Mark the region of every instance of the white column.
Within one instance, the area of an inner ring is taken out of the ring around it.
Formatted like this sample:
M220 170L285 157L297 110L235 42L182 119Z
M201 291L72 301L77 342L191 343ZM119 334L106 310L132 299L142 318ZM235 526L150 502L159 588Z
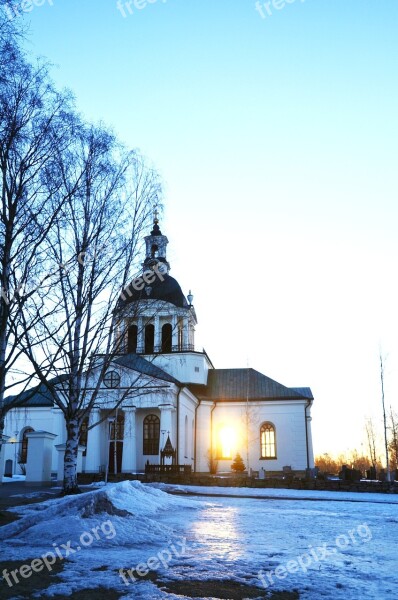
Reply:
M172 351L176 351L178 348L178 334L177 315L173 313L172 318Z
M144 349L144 339L143 322L143 318L139 317L137 321L138 332L137 333L137 353L143 353Z
M168 435L172 444L175 449L175 442L176 438L173 426L173 421L172 414L175 410L172 404L165 404L160 406L161 411L160 426L161 435L160 440L160 450L162 450L167 440ZM164 432L164 435L161 433Z
M101 462L101 425L97 425L96 427L88 430L87 445L85 465L85 472L90 473L98 473ZM90 413L89 420L89 427L94 424L99 422L100 418L100 408L93 408Z
M160 323L159 316L155 314L154 321L154 352L156 353L161 351L161 336Z
M189 318L185 317L183 319L183 349L186 350L188 349L189 340L188 319Z
M125 420L124 418L124 436L123 443L122 466L122 473L130 473L137 470L136 442L136 407L128 407L124 409Z

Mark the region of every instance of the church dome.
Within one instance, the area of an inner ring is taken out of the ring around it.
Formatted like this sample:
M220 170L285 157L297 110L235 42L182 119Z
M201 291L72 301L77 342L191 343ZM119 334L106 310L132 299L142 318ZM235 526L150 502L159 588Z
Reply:
M165 272L161 277L156 277L153 282L140 290L136 289L139 286L134 286L134 281L125 289L118 302L118 309L134 302L146 300L157 300L171 303L172 304L177 307L185 308L189 306L178 282L172 277Z

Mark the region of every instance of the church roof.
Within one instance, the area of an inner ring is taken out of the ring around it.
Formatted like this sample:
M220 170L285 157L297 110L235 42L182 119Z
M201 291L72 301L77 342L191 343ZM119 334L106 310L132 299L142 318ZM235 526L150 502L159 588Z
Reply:
M301 395L307 398L312 400L314 399L313 396L311 389L308 387L293 387L295 388L290 388L292 389Z
M118 309L133 302L145 300L159 300L168 302L178 307L185 308L189 306L178 282L172 277L165 272L162 276L163 281L158 276L150 285L146 285L143 290L136 290L131 283L123 292L124 299L120 296L117 306Z
M114 359L112 362L126 368L132 369L142 374L175 384L180 385L179 381L151 362L136 354L132 353L129 354L121 355Z
M286 400L313 399L310 388L289 388L281 384L253 369L215 369L209 370L207 385L188 385L189 389L201 400L222 401L239 401L246 400L247 396L251 400Z
M179 381L161 369L142 357L135 354L127 354L118 356L112 362L126 368L132 369L144 375L179 385ZM18 395L9 396L5 398L5 405L12 404L15 408L27 406L32 407L52 407L54 403L51 393L43 383L37 386L25 391ZM53 384L66 379L66 375L51 380Z
M16 395L6 397L4 401L6 406L11 404L15 407L27 406L32 407L52 407L54 403L51 393L44 384L39 384L39 385Z

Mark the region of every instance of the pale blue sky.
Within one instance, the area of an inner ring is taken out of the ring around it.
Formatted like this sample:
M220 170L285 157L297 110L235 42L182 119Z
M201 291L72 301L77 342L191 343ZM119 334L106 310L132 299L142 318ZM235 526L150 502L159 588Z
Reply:
M315 449L317 453L361 446L365 415L375 414L381 430L378 354L380 343L388 357L386 373L386 400L398 409L397 179L398 101L398 3L394 0L297 0L262 20L252 0L157 0L123 18L113 0L55 0L31 11L31 53L47 56L56 66L53 74L58 84L68 86L75 92L79 108L88 118L108 122L129 146L138 147L155 165L164 177L166 208L162 228L168 236L172 272L187 293L191 287L199 320L197 345L204 345L217 367L251 366L289 386L311 386L315 396L313 415Z

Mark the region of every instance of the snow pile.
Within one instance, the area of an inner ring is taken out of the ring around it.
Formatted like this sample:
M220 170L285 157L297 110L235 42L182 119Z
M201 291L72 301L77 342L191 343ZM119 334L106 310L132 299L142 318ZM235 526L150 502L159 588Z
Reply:
M182 507L192 508L196 505L195 501L170 495L160 490L146 487L139 482L126 481L79 495L55 499L14 509L23 518L0 529L0 540L7 540L8 549L29 544L30 548L55 545L65 543L69 540L76 546L83 533L89 532L97 527L99 533L93 541L92 545L103 545L105 540L108 546L131 545L170 537L170 528L157 522L156 516L163 512ZM110 523L116 532L114 536L101 534L101 527L105 522Z

